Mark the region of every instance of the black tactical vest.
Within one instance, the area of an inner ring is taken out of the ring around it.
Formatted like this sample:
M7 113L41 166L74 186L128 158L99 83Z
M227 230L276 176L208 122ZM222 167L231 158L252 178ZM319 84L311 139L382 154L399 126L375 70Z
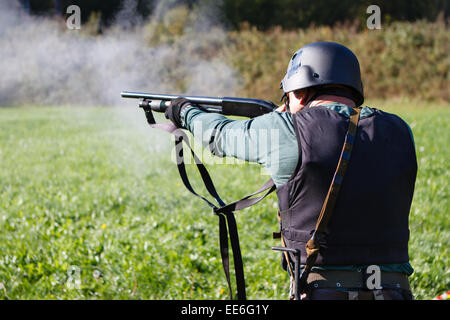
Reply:
M408 218L413 195L417 169L415 149L408 127L398 116L374 109L374 114L360 120L348 169L344 178L335 208L328 225L327 235L315 265L383 264L408 262L408 243L409 237ZM294 123L299 149L299 160L296 170L288 182L277 188L277 192L281 217L281 230L287 246L301 250L301 264L306 262L305 244L310 239L338 162L348 125L348 117L323 106L314 106L293 114Z

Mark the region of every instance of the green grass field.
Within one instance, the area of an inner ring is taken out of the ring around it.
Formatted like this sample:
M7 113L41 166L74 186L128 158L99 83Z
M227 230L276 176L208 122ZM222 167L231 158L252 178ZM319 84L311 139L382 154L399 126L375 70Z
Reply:
M148 128L143 113L138 109L82 108L0 108L0 298L7 299L226 299L228 293L218 248L218 220L206 205L189 194L182 185L175 166L171 161L172 139L167 135ZM449 210L449 179L450 106L429 104L419 107L403 102L373 102L368 105L397 113L410 124L415 136L419 169L410 221L410 256L415 272L411 278L413 292L417 299L430 299L450 288L448 243L450 239ZM279 254L270 250L278 241L272 239L272 232L277 230L276 197L272 195L260 204L237 214L249 299L287 299L288 276L281 268ZM221 196L226 200L234 200L252 191L267 179L256 165L208 165ZM194 169L189 167L196 188L206 194Z

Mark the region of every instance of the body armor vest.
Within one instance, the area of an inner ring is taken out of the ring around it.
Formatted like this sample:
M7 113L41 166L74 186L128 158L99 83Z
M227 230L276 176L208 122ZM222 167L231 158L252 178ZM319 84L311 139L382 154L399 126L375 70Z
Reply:
M408 262L408 243L409 237L408 218L413 195L417 169L417 165L414 144L408 126L398 116L375 109L371 115L360 119L349 164L334 211L328 224L325 240L322 246L315 265L383 264ZM311 237L338 162L348 125L348 117L324 106L305 107L293 116L299 151L299 159L296 170L288 182L277 188L277 192L281 219L281 231L287 247L301 250L301 263L304 264L306 259L305 244Z

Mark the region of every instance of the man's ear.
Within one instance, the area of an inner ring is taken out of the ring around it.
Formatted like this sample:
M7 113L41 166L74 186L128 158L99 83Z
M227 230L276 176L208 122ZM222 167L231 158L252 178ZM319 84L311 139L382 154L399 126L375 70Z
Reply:
M308 89L310 88L306 88L304 92L304 93L300 99L300 103L301 105L305 105L309 102L310 94L311 94L311 90Z

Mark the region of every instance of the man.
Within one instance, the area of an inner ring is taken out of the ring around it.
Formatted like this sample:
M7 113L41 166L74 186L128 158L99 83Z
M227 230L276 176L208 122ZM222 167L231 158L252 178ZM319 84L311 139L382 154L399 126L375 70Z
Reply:
M313 267L307 279L302 299L412 299L408 278L413 272L408 255L408 217L414 190L417 167L413 137L408 125L397 116L368 107L358 108L364 100L359 63L355 55L345 46L330 42L316 42L303 47L293 55L281 85L285 102L277 111L248 120L231 120L221 115L209 113L181 98L175 100L165 114L176 126L190 130L214 155L234 157L263 165L269 172L277 188L282 240L284 245L301 251L301 264L309 266L311 262L306 247L316 237L318 252L313 260ZM335 203L318 237L318 221L321 208L327 206L331 181L341 189L334 198ZM261 131L267 139L267 130L278 133L268 148L259 148ZM292 255L285 254L283 258L283 267L292 275ZM338 175L337 164L348 160L346 174ZM356 133L350 134L349 123L356 120ZM202 136L196 133L195 127L201 127ZM355 147L347 150L348 143Z

